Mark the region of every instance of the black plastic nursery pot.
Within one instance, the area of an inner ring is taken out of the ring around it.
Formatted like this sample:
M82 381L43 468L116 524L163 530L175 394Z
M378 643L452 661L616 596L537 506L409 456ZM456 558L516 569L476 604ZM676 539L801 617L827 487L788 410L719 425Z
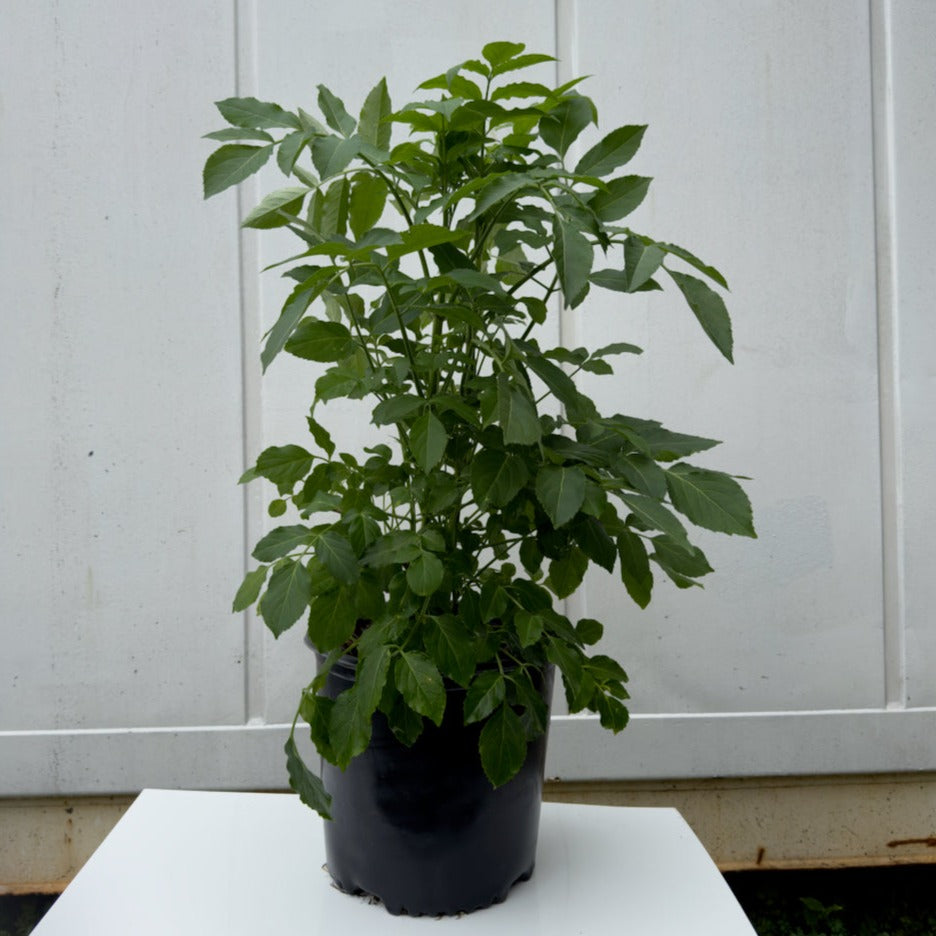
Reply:
M427 723L420 738L409 749L396 739L381 712L374 715L372 740L367 750L353 760L344 772L324 761L322 779L332 798L332 820L325 823L326 865L337 886L347 893L377 896L391 914L448 915L478 910L504 900L513 885L532 876L535 861L547 740L546 733L530 743L525 764L513 779L495 790L482 770L478 748L480 725L463 725L464 689L450 685L442 726ZM355 658L345 657L329 672L324 693L334 698L354 680ZM542 676L540 689L548 704L554 674L551 666Z

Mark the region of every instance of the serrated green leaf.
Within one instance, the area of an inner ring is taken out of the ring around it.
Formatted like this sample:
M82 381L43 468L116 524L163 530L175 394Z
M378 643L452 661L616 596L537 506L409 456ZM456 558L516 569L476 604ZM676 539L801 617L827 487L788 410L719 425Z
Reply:
M203 185L204 197L208 198L226 189L243 181L261 169L269 159L274 149L272 144L261 147L237 144L229 144L221 147L208 157L203 172Z
M428 718L437 725L441 724L445 707L446 695L441 675L435 665L425 654L419 652L403 651L397 659L394 668L394 678L396 686L408 706L416 712Z
M673 505L696 525L719 532L756 538L750 502L738 482L726 474L679 463L666 470L667 483Z
M622 219L639 206L646 196L652 178L636 176L626 176L608 181L606 190L599 190L589 199L589 205L601 221L608 223Z
M388 119L393 111L387 87L386 79L382 78L368 94L362 107L359 120L358 133L363 141L384 150L389 149L391 138L392 125Z
M304 187L286 187L270 193L242 220L241 226L246 228L269 229L288 225L292 219L283 215L297 216L301 212L303 203L308 190Z
M666 496L666 476L663 469L652 459L640 453L629 453L616 460L614 464L615 470L621 473L627 481L629 485L640 492L660 501Z
M536 643L542 635L544 627L544 620L541 615L522 609L515 611L514 618L514 623L521 647L527 647Z
M387 195L387 187L383 180L377 176L366 173L359 173L352 181L350 192L349 213L350 227L356 238L360 238L378 223L383 213Z
M679 288L703 329L713 343L728 361L733 363L733 342L730 318L722 297L701 280L689 275L666 270Z
M578 637L583 644L591 646L599 642L603 636L604 628L601 622L590 618L582 618L576 623L575 630Z
M584 235L576 228L560 216L556 216L553 225L553 249L556 268L566 307L575 307L583 299L587 289L593 260L593 247Z
M304 448L294 445L289 445L278 447L271 447L264 450L258 458L256 468L257 473L278 485L292 485L304 478L311 468L313 463L313 456Z
M530 476L524 460L519 456L490 449L485 449L478 453L472 461L470 469L470 481L473 494L477 503L504 506L519 492Z
M551 560L547 584L560 600L567 597L575 592L581 584L588 566L589 560L585 553L578 547L573 547L561 558Z
M422 552L418 535L411 531L396 531L381 536L371 544L362 558L362 563L369 566L378 567L399 563L411 562Z
M380 402L373 408L372 420L375 425L386 425L405 420L409 416L425 407L426 403L422 397L410 394L402 394Z
M642 538L630 531L622 531L617 538L618 552L621 564L621 576L630 597L642 608L646 608L651 598L653 579L645 546Z
M488 720L482 729L479 740L479 748L482 766L487 777L495 788L501 786L515 776L525 762L527 750L526 734L520 719L509 705L503 703Z
M345 589L335 589L325 594L319 595L312 600L309 611L308 632L309 637L318 650L325 653L343 646L353 634L356 623L356 616L353 602Z
M221 141L253 140L257 141L273 143L274 141L272 136L264 131L244 128L232 127L209 133L203 135L203 138Z
M482 49L482 55L490 64L495 66L503 63L510 59L514 58L524 51L526 45L521 43L501 41L487 43Z
M368 712L368 707L356 685L338 695L331 710L329 720L329 736L337 765L342 769L346 768L352 759L366 750L372 736L372 711Z
M488 717L506 699L506 683L504 677L499 670L483 670L474 677L467 691L464 702L464 724L468 725L482 720Z
M426 649L442 673L462 686L466 686L474 674L477 661L474 642L466 633L464 624L451 615L440 615L433 618L424 638Z
M625 272L626 288L629 293L637 291L646 284L661 265L665 255L664 251L655 244L646 245L640 238L629 235L624 244Z
M235 97L216 102L216 106L225 120L237 127L259 129L276 128L301 129L301 124L298 117L274 103L260 101L252 97L241 98Z
M284 749L287 757L287 769L290 786L296 792L303 803L317 812L325 819L331 819L331 797L326 791L320 778L309 770L301 759L293 737L289 736Z
M612 572L617 557L617 553L614 542L608 534L599 520L589 515L576 523L571 530L574 539L587 557L608 571Z
M242 583L239 587L233 601L232 612L236 613L244 610L255 602L266 579L269 567L262 566L257 569L247 573Z
M283 138L279 145L276 156L278 166L285 176L292 175L296 160L309 141L309 136L302 131L297 131Z
M351 332L343 324L327 321L322 321L312 318L306 318L301 321L290 338L286 342L284 347L287 352L305 360L329 363L341 361L355 349Z
M647 128L646 126L622 126L612 131L582 156L574 171L576 175L603 176L629 161L637 151Z
M334 454L335 446L328 431L322 426L310 415L307 418L307 424L310 432L317 446L324 451L330 457Z
M302 563L288 560L275 567L266 591L260 601L258 607L259 613L274 636L278 637L298 620L308 605L310 595L311 581L309 574Z
M595 118L594 105L589 99L576 93L566 98L538 122L540 133L544 142L563 158L570 146L581 133Z
M421 596L428 596L434 593L441 585L444 575L444 567L442 562L434 553L424 552L410 563L406 572L406 579L409 586L414 593Z
M260 562L270 562L287 555L296 549L311 542L311 532L305 525L294 525L275 528L259 540L253 551L252 556Z
M392 245L387 248L387 255L389 259L397 259L409 253L446 243L454 243L465 240L470 236L470 232L466 230L452 230L441 226L428 223L414 225L401 233L401 243L397 245Z
M696 548L689 554L673 545L666 535L653 537L654 551L650 556L679 587L687 587L700 584L693 580L714 571L708 562L703 552Z
M542 431L534 403L531 396L502 373L497 376L497 405L498 419L503 432L504 442L508 444L527 445L536 444L542 436Z
M330 135L323 137L316 137L311 144L311 150L313 163L322 180L331 178L344 170L350 162L361 153L362 142L356 135L346 139Z
M659 530L667 534L682 548L689 553L692 549L684 527L677 517L662 504L653 498L630 492L619 492L619 495L642 524L651 529Z
M337 580L346 584L352 584L357 581L360 576L360 569L357 558L349 540L336 530L328 530L318 536L315 545L315 554Z
M556 528L561 527L575 516L584 501L586 477L581 468L577 467L544 466L537 474L535 487L537 498Z
M415 420L410 430L409 442L411 451L417 464L424 472L428 473L441 461L449 438L442 423L430 410Z
M329 127L347 137L355 131L356 121L347 112L342 101L337 97L323 84L318 84L318 105L326 120Z
M657 243L658 247L664 250L668 253L678 257L686 262L724 288L728 290L728 285L724 277L717 269L710 265L706 264L686 249L670 243Z
M270 331L261 355L261 361L264 372L283 348L312 302L327 288L335 273L333 267L323 267L312 277L297 285L285 303L278 319Z

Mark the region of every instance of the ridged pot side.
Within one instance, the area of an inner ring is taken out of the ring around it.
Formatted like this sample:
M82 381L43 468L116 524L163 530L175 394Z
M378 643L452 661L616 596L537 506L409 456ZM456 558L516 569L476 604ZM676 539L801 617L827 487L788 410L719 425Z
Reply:
M371 745L343 771L323 761L321 778L332 797L333 820L325 823L326 864L334 882L346 893L375 895L392 914L448 915L480 909L505 899L513 884L531 877L535 861L547 741L546 733L530 743L523 767L513 779L495 790L482 770L478 748L481 725L463 725L464 689L450 684L442 725L427 724L418 740L409 748L397 741L381 712L374 714ZM355 658L345 656L327 676L325 694L334 698L354 680ZM541 677L539 688L548 704L554 675L551 666Z

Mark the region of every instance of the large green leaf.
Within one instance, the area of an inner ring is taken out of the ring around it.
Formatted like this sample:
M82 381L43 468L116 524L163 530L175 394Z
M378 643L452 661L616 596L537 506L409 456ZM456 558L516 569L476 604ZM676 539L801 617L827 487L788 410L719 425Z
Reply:
M269 334L261 355L261 361L264 372L283 348L312 302L324 291L335 274L334 267L323 267L296 287L284 304L280 315Z
M247 573L233 600L232 612L241 612L255 602L267 577L269 566L262 566L257 569Z
M736 480L726 474L679 463L666 470L667 483L673 505L696 525L719 532L756 538L753 522L751 506L747 496Z
M482 50L482 56L492 65L496 66L514 58L524 51L526 44L506 41L494 41L486 44Z
M627 505L642 524L650 529L656 529L668 534L685 551L690 552L692 547L687 538L686 530L676 516L662 504L654 498L639 494L628 492L619 492L621 498Z
M560 216L556 216L553 225L553 254L560 283L566 306L576 307L583 298L587 289L593 260L593 246L577 228Z
M323 180L333 177L344 170L354 158L361 153L362 142L356 135L346 139L331 135L323 137L316 137L311 144L312 159L316 169Z
M424 552L411 562L407 568L406 577L407 582L414 593L421 596L430 596L441 586L444 575L444 567L442 561L434 553Z
M411 394L402 394L380 402L373 408L372 420L375 425L388 425L403 420L425 407L426 401L421 397Z
M589 558L579 547L573 547L564 555L560 558L551 560L547 583L559 599L568 597L578 589L582 582L589 563Z
M617 555L614 542L608 534L599 520L593 517L586 517L574 525L571 531L576 542L588 558L610 572L613 570Z
M499 374L497 380L497 404L498 420L501 426L505 443L509 444L526 445L536 444L543 435L534 402L528 392L510 380L506 374Z
M283 526L277 527L265 535L256 545L252 554L255 559L262 562L269 562L287 555L302 546L310 543L312 534L308 527L301 525Z
M493 206L501 202L518 192L536 185L538 181L533 177L524 173L511 172L492 177L471 193L475 199L475 208L464 218L465 222L472 221Z
M375 540L367 550L362 559L363 564L375 567L379 567L399 563L409 562L415 559L422 551L418 535L411 531L396 531L384 535Z
M537 473L535 486L537 498L556 528L560 527L572 519L581 507L584 500L586 480L584 472L578 467L545 466Z
M215 103L223 118L234 126L253 129L286 128L298 130L302 127L298 117L274 103L260 101L252 97L244 98L229 98Z
M485 449L478 453L472 461L470 471L470 481L473 494L478 504L490 504L494 506L505 506L519 491L530 477L525 461L520 456L491 449Z
M451 615L440 615L432 619L431 625L427 629L424 639L426 648L441 672L460 685L465 686L474 674L477 661L474 642L466 633L463 623Z
M445 227L428 223L413 226L401 233L402 244L387 247L387 257L395 260L403 255L445 243L452 243L465 240L470 236L470 232L466 230L452 230Z
M386 79L382 78L368 94L361 111L358 126L358 133L363 141L385 151L390 146L392 126L388 118L392 112L392 106L387 87Z
M353 634L356 622L356 617L353 602L345 589L337 589L313 599L310 606L308 629L309 636L315 647L324 653L343 646Z
M261 616L272 633L277 637L294 624L302 614L309 603L311 580L308 572L302 563L291 560L286 560L275 568L266 591L260 601L258 608Z
M259 475L278 485L293 485L304 477L310 470L314 460L312 455L302 447L293 445L266 448L258 457L256 470Z
M322 321L312 318L306 318L300 322L290 338L285 342L285 350L292 355L306 360L330 363L340 361L353 351L354 343L350 332L344 325L336 322Z
M630 236L625 240L624 250L627 291L635 292L645 285L650 278L661 265L665 255L664 251L655 244L646 245L640 238Z
M629 161L637 151L647 127L643 126L622 126L609 133L597 144L584 154L574 169L575 175L603 176Z
M352 759L365 751L371 739L373 710L369 711L366 701L355 686L342 692L337 698L331 710L329 721L329 736L337 765L342 769L346 768Z
M566 98L539 121L539 128L543 141L563 158L570 146L581 133L595 118L594 104L586 97L577 94L573 94Z
M221 147L208 157L203 172L203 185L204 197L207 198L243 181L255 173L267 163L274 149L272 144L261 147L238 144L229 144Z
M377 224L383 213L387 195L387 187L385 182L377 176L366 173L359 173L353 179L350 191L349 214L350 227L356 238L360 238Z
M442 423L430 410L415 420L411 428L409 440L411 451L416 462L423 471L428 473L441 461L449 438Z
M338 581L348 584L352 584L357 581L360 576L360 569L357 558L349 540L336 530L327 530L318 536L315 545L315 552L317 557Z
M441 724L445 707L446 695L442 678L435 664L424 653L412 651L403 651L397 659L394 669L394 678L396 686L408 706L416 712L427 717L437 725Z
M606 190L599 190L590 198L589 205L602 222L608 223L622 219L639 206L645 197L652 179L639 176L625 176L608 181Z
M482 720L490 715L506 699L506 684L503 674L498 670L482 670L473 679L467 691L464 703L464 721L466 725Z
M347 112L342 101L337 97L323 84L319 84L318 105L324 116L328 125L334 130L346 137L350 136L355 130L356 122Z
M506 702L491 716L482 729L479 741L479 748L482 766L487 777L495 788L502 785L515 776L526 760L527 746L526 734L521 719Z
M622 580L630 597L642 608L646 608L650 601L653 584L653 578L643 538L625 529L617 536L618 554L620 559Z
M287 769L290 786L297 793L304 804L316 811L325 819L331 819L330 807L331 803L331 796L326 792L321 779L307 768L300 756L293 737L289 736L284 749L287 757Z
M667 270L676 283L703 329L713 343L729 362L733 362L733 342L730 318L723 299L703 281L689 275Z
M245 218L242 222L242 227L261 229L269 229L288 225L292 219L283 215L297 216L301 211L303 203L308 191L307 187L288 187L280 189L268 194Z

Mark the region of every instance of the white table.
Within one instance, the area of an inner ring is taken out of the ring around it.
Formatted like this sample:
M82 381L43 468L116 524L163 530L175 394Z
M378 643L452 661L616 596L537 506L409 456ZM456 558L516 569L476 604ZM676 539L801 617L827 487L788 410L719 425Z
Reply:
M34 931L34 936L242 936L337 936L456 933L460 936L564 936L623 933L651 936L756 936L749 922L705 850L675 809L544 804L536 869L531 881L516 885L505 903L460 918L395 917L366 899L337 892L323 867L322 820L291 795L147 790L142 793Z

